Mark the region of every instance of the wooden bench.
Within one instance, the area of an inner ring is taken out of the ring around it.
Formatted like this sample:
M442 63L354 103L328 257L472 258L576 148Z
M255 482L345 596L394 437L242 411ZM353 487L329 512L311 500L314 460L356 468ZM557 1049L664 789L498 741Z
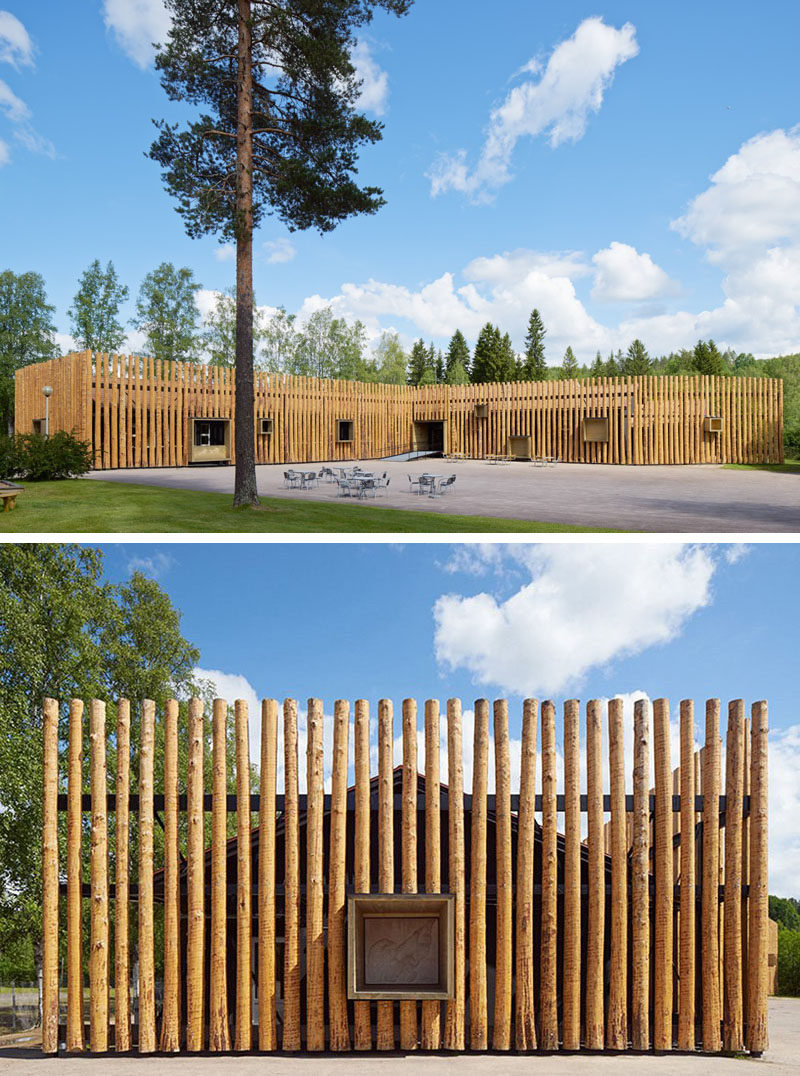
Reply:
M0 498L2 498L5 512L14 509L16 505L16 499L19 493L23 492L23 488L6 482L0 482Z

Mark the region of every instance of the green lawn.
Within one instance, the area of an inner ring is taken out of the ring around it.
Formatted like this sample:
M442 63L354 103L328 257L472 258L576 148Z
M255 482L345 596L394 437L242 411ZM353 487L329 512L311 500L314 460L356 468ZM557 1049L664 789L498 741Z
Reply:
M787 460L781 464L728 464L724 465L725 469L746 470L760 470L775 473L800 474L800 460Z
M223 533L297 532L429 532L460 533L485 532L538 532L543 533L584 532L593 528L510 519L397 510L389 508L271 498L263 498L259 509L233 509L230 494L175 490L136 484L80 480L52 482L27 482L14 511L0 513L0 534L43 532L190 532Z

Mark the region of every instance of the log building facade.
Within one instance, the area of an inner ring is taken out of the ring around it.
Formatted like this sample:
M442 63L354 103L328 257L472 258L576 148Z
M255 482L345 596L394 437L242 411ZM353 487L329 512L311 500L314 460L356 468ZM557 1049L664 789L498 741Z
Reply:
M255 446L257 463L299 463L383 458L417 450L476 458L498 455L524 459L549 456L567 462L630 464L773 463L783 462L783 385L779 379L689 375L626 377L458 386L396 386L258 373L255 380ZM21 434L44 429L45 401L42 389L50 385L49 430L66 430L91 444L95 469L177 466L234 459L234 370L204 365L84 352L22 368L16 375L15 429Z

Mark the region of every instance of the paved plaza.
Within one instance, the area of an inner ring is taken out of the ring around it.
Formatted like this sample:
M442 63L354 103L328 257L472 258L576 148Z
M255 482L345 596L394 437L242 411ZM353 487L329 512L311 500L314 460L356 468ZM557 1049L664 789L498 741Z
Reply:
M242 1076L268 1073L273 1076L479 1076L618 1076L731 1076L762 1072L783 1076L800 1072L800 998L770 998L769 1003L770 1047L761 1060L672 1053L660 1055L622 1054L543 1055L487 1054L442 1055L399 1054L274 1056L187 1056L160 1058L131 1056L117 1059L108 1056L43 1058L37 1050L23 1044L4 1049L0 1043L0 1076L151 1076L156 1067L162 1076Z
M390 476L388 496L362 500L361 504L416 510L571 524L579 526L650 532L800 532L800 475L753 470L735 470L716 465L674 466L628 466L569 464L542 467L529 463L494 464L477 460L420 459L409 462L361 461L362 468ZM233 490L234 468L230 466L94 471L88 478L193 490L229 492ZM283 488L283 474L288 465L263 465L256 467L260 495L329 501L336 497L337 486L322 482L318 487L302 491ZM408 476L426 472L458 476L449 494L434 498L410 494ZM297 469L318 471L324 464L296 464Z

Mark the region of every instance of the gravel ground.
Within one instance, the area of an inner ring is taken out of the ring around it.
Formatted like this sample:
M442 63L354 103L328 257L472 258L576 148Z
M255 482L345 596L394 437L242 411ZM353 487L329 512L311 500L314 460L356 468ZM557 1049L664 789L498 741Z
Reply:
M604 527L659 533L688 532L800 532L800 475L752 470L730 470L717 465L673 466L625 466L569 464L542 467L527 463L496 465L483 461L432 460L405 462L363 461L361 467L390 475L388 496L358 502L405 509L565 523L592 528ZM233 467L177 468L94 471L88 478L204 491L233 492ZM325 483L306 491L283 489L284 465L257 466L258 489L261 495L326 500L336 497L336 486ZM450 494L435 498L410 494L407 475L428 472L457 476ZM318 471L322 463L296 465L298 469Z
M27 1045L0 1046L0 1074L34 1076L152 1076L157 1066L164 1076L248 1076L267 1072L272 1076L396 1076L441 1076L456 1072L461 1076L521 1076L532 1073L559 1076L610 1074L668 1076L725 1076L746 1071L743 1066L763 1068L765 1072L797 1076L800 1071L800 999L774 998L769 1001L770 1048L760 1060L675 1054L652 1056L629 1054L518 1056L512 1054L418 1055L325 1055L293 1057L279 1056L189 1056L149 1058L75 1057L44 1058Z

